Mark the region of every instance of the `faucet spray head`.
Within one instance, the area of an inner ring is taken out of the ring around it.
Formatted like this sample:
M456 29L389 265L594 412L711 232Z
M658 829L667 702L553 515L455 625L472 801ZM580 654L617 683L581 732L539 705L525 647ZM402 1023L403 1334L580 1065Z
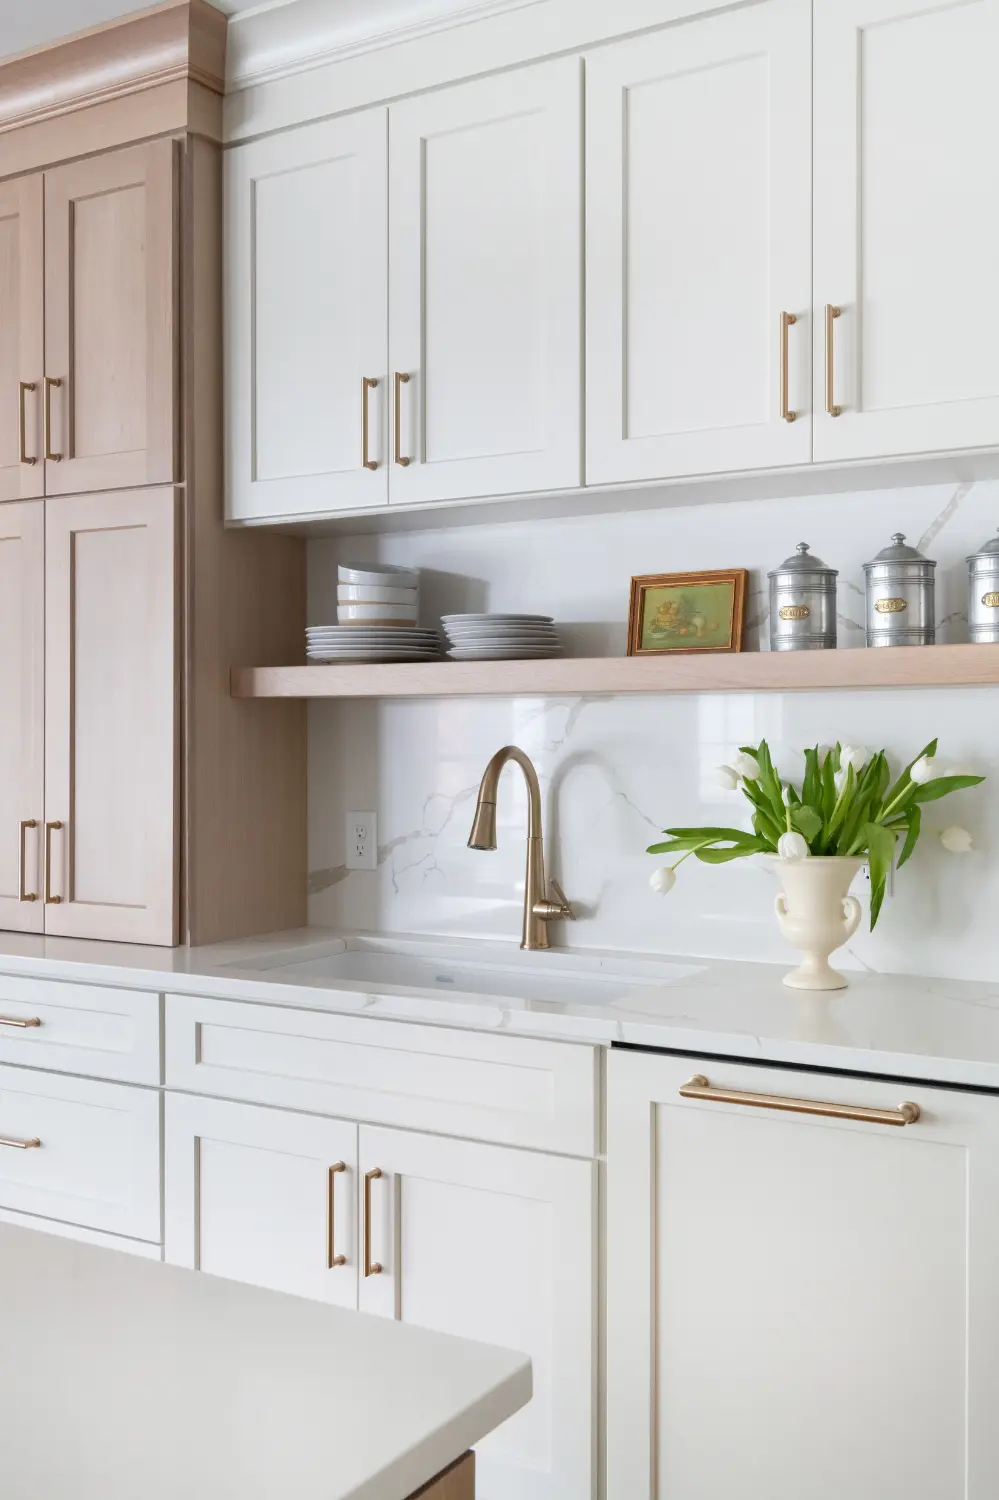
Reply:
M483 851L491 851L497 849L496 822L496 802L485 800L480 797L477 803L472 827L468 841L468 848Z

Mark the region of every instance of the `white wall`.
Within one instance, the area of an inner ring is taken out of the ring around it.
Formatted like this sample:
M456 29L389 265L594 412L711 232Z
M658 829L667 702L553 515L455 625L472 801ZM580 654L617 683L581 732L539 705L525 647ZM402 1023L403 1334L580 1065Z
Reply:
M999 979L999 751L999 690L966 689L800 694L316 703L310 706L310 920L328 926L519 939L525 828L524 794L516 768L507 769L501 785L498 852L481 854L465 848L480 773L495 748L514 741L535 759L545 795L547 860L579 912L578 922L555 931L555 941L572 945L775 960L787 959L773 918L773 878L747 861L712 869L688 860L670 897L654 897L646 882L657 861L643 852L662 827L677 824L748 823L741 795L715 789L711 771L740 745L767 737L790 774L801 746L838 739L886 748L895 761L907 758L937 733L946 758L991 776L985 786L928 808L920 847L887 902L876 932L857 935L847 962L892 971ZM751 568L748 647L766 639L766 574L802 541L839 570L840 646L863 645L863 564L899 529L938 561L938 640L965 638L965 556L999 527L999 483L982 484L633 512L597 517L459 527L389 536L315 541L310 546L310 620L334 620L336 559L402 562L423 568L423 624L435 623L442 612L485 609L553 614L570 655L623 655L631 574L736 566ZM348 874L344 868L344 816L347 809L378 810L379 870ZM932 832L955 821L973 829L977 851L964 857L947 856Z

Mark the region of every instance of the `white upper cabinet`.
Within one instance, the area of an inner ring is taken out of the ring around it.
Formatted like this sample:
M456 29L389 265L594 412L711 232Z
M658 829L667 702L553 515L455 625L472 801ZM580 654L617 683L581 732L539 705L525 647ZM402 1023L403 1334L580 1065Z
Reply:
M226 166L227 300L227 511L236 520L341 512L387 502L387 111L377 109L266 138L228 153Z
M581 63L572 57L412 98L390 109L390 369L393 388L392 502L425 502L573 487L581 483Z
M810 0L765 0L754 5L603 48L586 58L587 481L600 484L808 462L810 455L810 127Z
M999 49L999 0L815 0L815 316L828 306L841 312L827 321L831 348L815 333L815 379L824 410L815 420L814 457L822 461L999 444L999 157L999 97L994 72Z

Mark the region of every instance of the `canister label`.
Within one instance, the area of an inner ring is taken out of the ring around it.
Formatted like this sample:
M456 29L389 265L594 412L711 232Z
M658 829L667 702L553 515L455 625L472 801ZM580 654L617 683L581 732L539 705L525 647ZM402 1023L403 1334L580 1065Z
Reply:
M999 591L986 593L982 598L982 604L988 608L995 608L999 609Z
M887 597L876 600L874 607L876 612L880 614L894 614L904 612L907 608L907 601L901 597Z
M782 620L805 620L809 618L811 613L810 607L806 605L788 605L780 608L778 617ZM997 605L999 605L999 595L995 596Z

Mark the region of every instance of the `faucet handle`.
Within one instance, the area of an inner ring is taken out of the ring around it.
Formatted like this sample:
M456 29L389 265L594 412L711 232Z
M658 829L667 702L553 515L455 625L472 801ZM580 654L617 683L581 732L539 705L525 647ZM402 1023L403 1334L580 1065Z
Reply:
M553 879L550 882L550 889L553 899L549 898L536 902L533 909L535 915L545 921L562 920L576 920L574 911L564 892L558 882Z

